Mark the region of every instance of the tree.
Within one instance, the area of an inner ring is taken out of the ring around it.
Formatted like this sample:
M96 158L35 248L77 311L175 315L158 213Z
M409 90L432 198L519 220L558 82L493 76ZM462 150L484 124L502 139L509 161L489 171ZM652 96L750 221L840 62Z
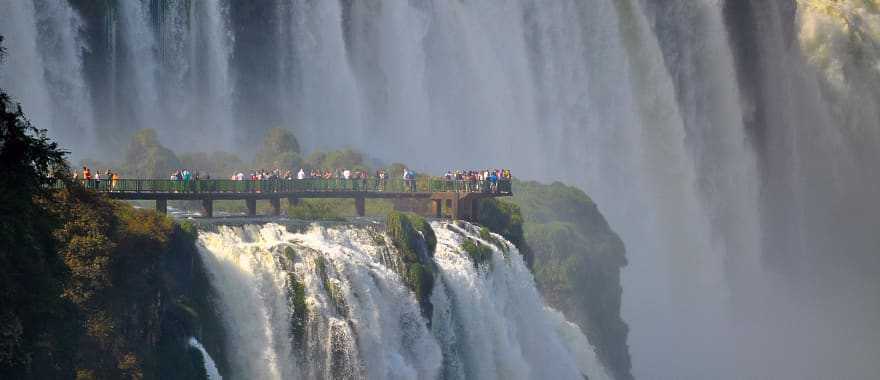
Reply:
M201 175L209 174L216 179L223 178L230 175L238 170L242 170L242 161L236 154L222 151L216 151L211 153L199 152L181 154L179 157L182 167L188 168L192 171L198 171Z
M359 170L367 170L370 168L365 164L363 154L350 148L326 152L317 151L309 155L304 165L310 168L329 169L345 168Z
M263 143L256 155L255 160L255 167L265 169L296 169L302 164L300 145L293 133L288 130L281 128L273 128L266 132Z
M165 147L159 142L157 134L154 129L143 129L136 132L132 137L125 153L124 172L123 174L128 177L143 178L167 178L172 171L181 167L180 159L169 149Z
M64 159L66 153L46 137L46 132L33 126L24 116L20 105L13 103L7 94L0 89L0 248L0 291L0 378L55 377L69 377L46 364L47 356L52 357L52 365L72 358L66 338L76 327L65 326L65 322L70 320L60 285L67 276L63 263L55 252L51 232L57 220L44 212L44 205L52 201L48 189L56 176L66 176L67 168Z

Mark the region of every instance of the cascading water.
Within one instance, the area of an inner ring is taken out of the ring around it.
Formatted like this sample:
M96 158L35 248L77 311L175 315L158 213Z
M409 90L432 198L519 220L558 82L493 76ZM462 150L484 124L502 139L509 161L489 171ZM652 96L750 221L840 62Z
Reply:
M439 244L434 258L440 275L430 300L435 306L429 327L412 292L403 284L395 268L401 260L389 240L372 226L309 227L303 232L289 232L287 228L276 224L218 227L216 232L201 231L198 243L211 283L219 297L219 311L229 332L231 377L258 379L289 378L317 378L434 379L442 374L444 378L582 378L599 379L608 378L580 330L543 305L530 274L515 247L495 235L497 243L482 241L492 247L492 260L477 267L461 248L463 239L480 239L471 225L452 226L447 223L433 223Z
M630 265L624 273L624 315L630 326L636 376L707 377L723 372L746 376L824 374L842 360L858 375L876 372L876 362L862 358L879 350L873 322L880 318L876 297L878 203L873 200L880 187L876 89L877 45L866 33L856 38L834 34L830 45L817 44L830 22L811 10L812 0L726 0L468 1L303 1L297 0L209 1L157 0L107 1L105 9L80 20L70 6L83 8L81 2L0 0L1 30L10 54L0 69L0 85L22 101L33 122L79 151L88 150L83 138L103 148L117 146L137 128L152 127L177 150L247 149L267 127L291 127L307 147L353 146L388 162L404 161L421 169L445 170L451 167L506 166L525 179L562 180L587 190L627 245ZM870 8L844 0L831 7L853 28L871 31ZM866 47L857 55L864 69L842 58L841 41L866 40ZM811 331L826 331L827 349L797 341L798 350L786 350L790 337L812 337ZM821 81L802 55L806 48L831 56L809 57L829 79ZM772 343L780 356L752 357L753 347ZM810 318L796 330L777 328L799 318ZM345 337L346 324L334 324L334 330ZM859 326L837 335L838 325ZM83 45L78 36L107 47Z
M89 149L95 148L94 122L92 115L90 92L83 76L82 50L85 46L79 35L83 27L81 19L67 3L48 0L39 0L32 2L11 0L0 3L0 9L4 10L0 34L5 36L10 54L7 64L0 66L0 87L7 89L25 106L25 110L35 126L48 129L52 137Z
M205 369L207 376L207 380L222 380L222 376L220 375L217 367L214 361L205 349L203 345L195 338L193 337L188 342L190 346L198 350L201 354L203 358L205 365Z
M143 128L166 124L161 112L160 101L161 92L158 84L160 77L160 63L157 48L157 38L154 31L150 9L150 3L146 1L122 1L118 3L119 31L122 43L117 45L122 52L121 60L125 64L116 66L122 71L124 75L115 74L117 78L123 78L124 87L116 88L118 92L129 94L123 98L128 101L126 105L132 117L131 122Z

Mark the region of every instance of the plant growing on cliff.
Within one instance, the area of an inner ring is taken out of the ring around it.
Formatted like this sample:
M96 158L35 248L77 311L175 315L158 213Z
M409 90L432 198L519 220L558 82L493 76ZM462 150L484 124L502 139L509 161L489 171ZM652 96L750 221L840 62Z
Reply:
M620 285L620 270L626 263L622 241L610 228L592 201L583 191L557 182L549 185L517 181L513 184L516 191L512 201L486 200L481 202L480 223L515 244L532 268L538 288L549 305L561 311L570 320L576 322L596 346L598 357L620 378L629 378L630 360L626 340L629 329L620 317L620 308L622 289Z
M436 247L436 237L430 225L422 218L410 213L390 212L386 218L386 232L400 255L403 266L403 273L399 273L408 287L414 292L419 303L423 316L430 321L433 307L429 300L435 279L436 268L432 258L433 252Z

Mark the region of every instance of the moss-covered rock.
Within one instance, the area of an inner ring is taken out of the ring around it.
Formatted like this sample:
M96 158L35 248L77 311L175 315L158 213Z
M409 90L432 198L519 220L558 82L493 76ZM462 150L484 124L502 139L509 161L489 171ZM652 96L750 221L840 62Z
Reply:
M462 244L462 250L464 250L472 261L475 267L478 267L486 263L491 261L492 253L492 249L478 241L468 238L466 238Z
M630 360L627 343L628 328L620 316L622 288L620 284L620 270L626 263L624 246L619 237L612 231L594 203L583 191L558 182L548 185L532 182L515 181L513 201L485 200L481 202L480 223L515 244L530 265L538 288L549 305L559 310L570 320L578 324L596 347L598 356L618 379L630 378ZM487 233L480 231L481 238L485 240Z
M306 340L306 330L308 314L308 308L306 302L305 291L305 287L303 283L297 279L294 273L288 272L288 293L291 299L289 301L293 309L290 324L290 329L296 348L302 348Z
M407 285L415 294L419 303L421 312L429 322L433 311L433 306L430 301L430 297L435 279L434 278L437 269L433 259L433 253L436 248L436 236L429 223L417 215L408 213L392 212L386 216L386 232L394 246L398 251L403 264L402 273L398 273Z

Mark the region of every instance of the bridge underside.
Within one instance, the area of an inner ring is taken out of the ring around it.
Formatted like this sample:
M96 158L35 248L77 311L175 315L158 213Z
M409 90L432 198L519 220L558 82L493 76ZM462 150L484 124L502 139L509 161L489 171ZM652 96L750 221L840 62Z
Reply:
M125 200L156 200L156 211L163 213L167 213L167 201L172 200L201 200L203 217L213 218L213 201L218 200L245 200L248 216L256 216L257 209L256 204L258 200L268 200L271 206L271 215L276 216L281 215L281 199L287 199L290 205L299 204L300 200L305 198L354 199L357 216L364 216L366 210L365 203L366 199L419 199L430 200L432 205L432 216L439 218L447 217L454 219L477 220L479 216L479 201L484 198L488 198L500 196L509 196L510 194L476 193L444 192L417 192L395 193L373 192L330 192L244 193L188 193L184 192L162 193L141 193L111 192L107 195L114 199Z

